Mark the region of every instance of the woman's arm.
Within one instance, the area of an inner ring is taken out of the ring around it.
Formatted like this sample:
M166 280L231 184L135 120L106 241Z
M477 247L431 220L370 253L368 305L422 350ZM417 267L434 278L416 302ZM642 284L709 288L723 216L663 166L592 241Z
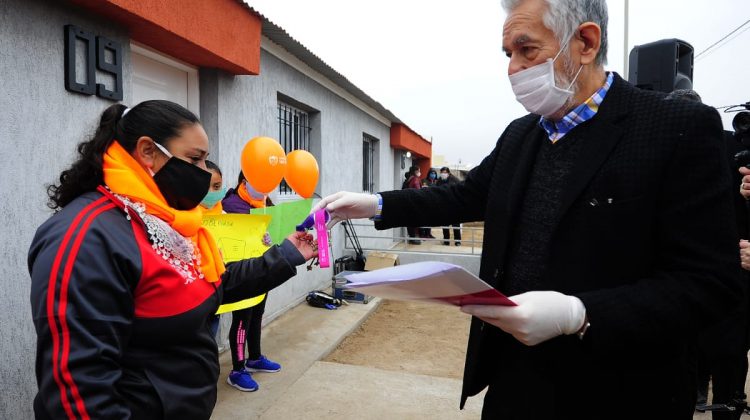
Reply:
M317 255L317 251L313 248L311 236L305 233L297 232L292 234L279 245L272 246L260 257L242 260L228 264L222 278L224 290L224 303L234 302L263 294L282 284L297 273L296 267Z
M38 393L35 405L38 417L61 418L127 418L131 415L128 405L118 391L117 383L122 375L121 358L130 336L134 310L130 281L137 281L141 275L138 266L139 252L130 228L123 215L113 212L96 214L96 207L79 211L94 219L84 217L75 224L74 215L67 221L62 213L38 230L29 251L29 268L32 281L30 297L34 322L37 334L37 375Z

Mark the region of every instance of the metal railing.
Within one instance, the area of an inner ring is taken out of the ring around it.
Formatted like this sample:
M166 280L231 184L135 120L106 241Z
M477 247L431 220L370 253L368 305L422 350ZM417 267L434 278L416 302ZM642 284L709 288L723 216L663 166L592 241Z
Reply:
M364 251L394 251L454 255L481 255L482 249L483 226L463 226L459 227L449 226L442 226L420 227L414 228L419 232L423 229L427 229L435 237L433 238L403 236L407 233L407 228L403 227L380 231L381 235L367 234L368 231L375 233L374 223L361 221L348 221L349 226L354 229ZM461 234L460 246L455 246L456 241L450 238L446 247L442 229L449 229L452 235L454 230L460 230ZM349 233L345 232L344 250L354 251ZM383 236L387 232L391 232L391 235Z

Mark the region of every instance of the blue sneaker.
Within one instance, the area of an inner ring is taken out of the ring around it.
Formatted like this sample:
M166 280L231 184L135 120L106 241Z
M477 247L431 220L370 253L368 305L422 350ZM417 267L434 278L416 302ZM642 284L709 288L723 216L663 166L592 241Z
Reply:
M254 380L249 372L243 370L241 371L236 371L232 370L227 379L227 383L231 386L241 391L252 392L258 390L259 386L255 380Z
M265 356L261 355L259 360L246 360L245 366L245 370L249 372L277 372L281 370L281 364L277 363L266 358Z

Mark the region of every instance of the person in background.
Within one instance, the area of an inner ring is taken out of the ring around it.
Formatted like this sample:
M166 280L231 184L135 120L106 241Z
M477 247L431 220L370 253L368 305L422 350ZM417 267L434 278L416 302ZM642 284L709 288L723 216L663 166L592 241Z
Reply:
M204 211L204 215L212 215L224 213L222 203L222 199L226 196L227 191L223 184L223 177L220 168L214 163L206 159L206 167L211 174L211 178L209 191L203 199L200 204Z
M421 169L417 166L411 166L405 176L406 179L402 185L402 189L421 189ZM409 238L408 244L417 245L421 244L421 240L419 239L421 236L419 227L413 226L406 227Z
M241 391L252 392L259 389L259 385L252 375L253 372L277 372L281 370L281 364L269 359L261 353L261 330L263 316L267 299L267 296L254 306L232 311L232 322L229 333L230 347L233 367L227 378L227 384ZM228 213L248 214L252 208L264 208L270 201L264 194L257 192L245 178L243 172L239 173L237 187L230 189L222 201L223 208ZM263 239L265 245L271 245L271 239L267 232Z
M200 203L200 207L203 211L203 215L216 215L224 213L221 202L226 193L226 189L223 185L223 177L220 168L213 161L205 160L206 166L211 175L209 191ZM220 321L220 315L215 315L211 321L210 325L213 337L218 338L217 335L219 329ZM223 347L217 338L220 350L223 351Z
M48 189L48 206L56 212L38 228L28 251L31 312L37 335L36 372L38 392L33 403L36 419L84 418L105 419L145 418L186 419L208 419L214 408L219 367L216 343L211 335L209 325L220 304L240 301L267 292L295 275L297 266L316 256L310 234L291 234L281 245L269 248L261 257L224 264L216 242L202 224L203 211L197 207L209 190L211 175L205 168L210 141L196 116L186 108L168 101L145 101L129 109L120 103L109 106L101 115L94 137L78 145L78 159Z
M459 182L457 178L451 174L450 169L445 166L440 169L439 179L437 181L437 185L454 185ZM449 225L453 228L453 236L456 246L460 246L462 238L461 233L461 223ZM443 236L443 245L450 246L450 228L442 228Z
M437 176L437 172L432 168L428 173L427 177L421 180L421 188L427 188L436 185ZM419 237L423 239L436 239L432 234L430 227L419 227Z
M748 302L744 303L733 316L701 333L697 342L697 374L698 384L696 410L703 412L709 407L707 398L709 381L712 382L713 405L728 404L745 400L744 387L747 373L748 331L747 315ZM745 199L741 193L734 196L737 225L741 251L747 240L741 238L748 236L748 211ZM727 156L733 184L742 183L740 174L736 169L735 154L744 149L735 139L732 132L724 131L724 138L728 152ZM666 100L686 100L702 103L700 95L692 89L678 89L667 95ZM738 419L742 414L741 409L734 412L713 411L712 416L715 420ZM746 271L743 275L745 281L750 280Z
M746 398L744 394L745 379L747 374L748 332L747 318L748 304L747 299L743 305L739 305L732 316L700 333L697 342L697 379L698 384L696 410L703 411L708 407L708 391L709 379L712 383L713 405L729 404L735 401L742 401ZM732 132L724 131L724 141L728 152L726 157L729 164L728 169L733 185L742 184L741 175L736 169L735 154L744 149L735 139ZM735 213L738 233L737 242L746 242L748 231L748 211L745 198L739 193L734 195ZM692 89L679 89L667 94L665 100L685 100L702 103L700 95ZM740 418L742 410L732 412L712 411L713 420L735 420ZM746 283L750 278L746 270L742 275Z
M438 175L436 170L431 168L428 172L428 174L424 181L426 181L428 186L433 186L438 185Z
M266 195L255 190L249 183L244 176L241 170L238 177L237 185L233 188L229 189L222 201L224 211L231 214L248 214L252 208L261 208L274 205Z
M408 171L405 175L405 180L402 185L402 189L407 189L411 188L413 189L417 189L421 188L421 169L417 166L411 166Z

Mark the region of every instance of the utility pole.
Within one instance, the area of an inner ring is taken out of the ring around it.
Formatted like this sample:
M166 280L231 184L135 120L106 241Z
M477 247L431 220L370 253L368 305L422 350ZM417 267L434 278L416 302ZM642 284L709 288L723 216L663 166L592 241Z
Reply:
M624 41L623 48L624 66L623 78L628 81L629 73L629 51L628 53L629 43L628 37L629 31L629 0L624 0Z

